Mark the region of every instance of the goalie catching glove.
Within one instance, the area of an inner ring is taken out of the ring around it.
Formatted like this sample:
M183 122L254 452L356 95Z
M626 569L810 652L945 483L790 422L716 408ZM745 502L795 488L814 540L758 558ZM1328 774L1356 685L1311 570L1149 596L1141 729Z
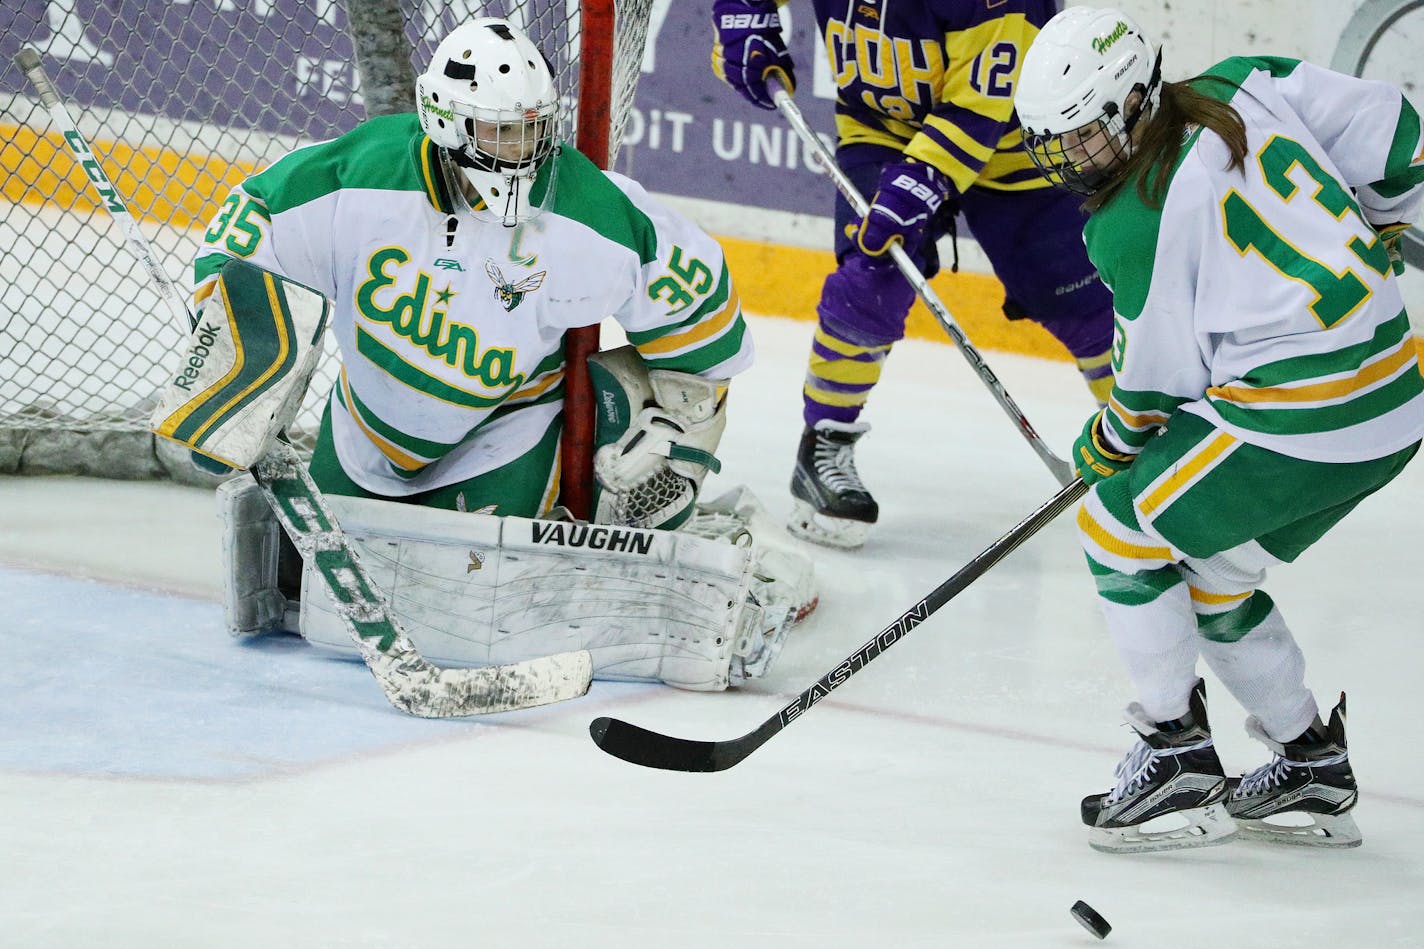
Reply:
M627 346L593 355L588 363L597 401L594 506L592 518L595 523L668 530L676 529L691 516L700 485L708 471L720 471L720 463L714 454L725 426L726 382L669 370L648 370L634 347Z
M320 353L320 340L330 313L330 301L319 292L247 262L236 258L225 264L193 330L181 364L171 377L151 420L151 430L221 464L246 469L261 459L296 415Z

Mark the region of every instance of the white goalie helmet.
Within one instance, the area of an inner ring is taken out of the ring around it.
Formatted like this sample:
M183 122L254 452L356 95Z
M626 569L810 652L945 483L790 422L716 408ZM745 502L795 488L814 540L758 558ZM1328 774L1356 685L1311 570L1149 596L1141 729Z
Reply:
M1028 152L1051 182L1081 195L1091 195L1102 187L1133 151L1132 132L1139 119L1156 109L1161 89L1160 54L1131 17L1115 9L1076 7L1060 12L1044 26L1025 55L1014 101ZM1142 101L1128 114L1128 98L1136 90Z
M553 197L555 163L548 160L555 152L559 104L550 64L531 40L505 19L481 17L457 27L436 48L429 68L416 79L417 112L423 130L472 186L479 199L470 203L473 211L510 227L534 217Z

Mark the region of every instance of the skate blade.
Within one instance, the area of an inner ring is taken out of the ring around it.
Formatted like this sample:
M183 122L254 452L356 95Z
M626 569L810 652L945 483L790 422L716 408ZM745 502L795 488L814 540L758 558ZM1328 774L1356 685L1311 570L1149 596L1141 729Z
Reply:
M1134 853L1189 849L1219 845L1227 842L1236 836L1239 828L1220 802L1201 808L1188 809L1150 821L1145 825L1123 828L1089 828L1089 844L1093 849L1107 853ZM1153 822L1174 818L1181 826L1149 830Z
M795 537L825 546L843 549L857 549L864 544L873 525L865 522L827 516L818 512L805 502L798 500L794 503L793 512L787 526L788 531Z
M1283 812L1282 817L1306 818L1308 823L1287 824L1267 819L1250 820L1242 818L1236 818L1243 840L1251 840L1265 843L1307 847L1341 849L1360 846L1362 842L1360 831L1350 814L1324 815L1301 812Z

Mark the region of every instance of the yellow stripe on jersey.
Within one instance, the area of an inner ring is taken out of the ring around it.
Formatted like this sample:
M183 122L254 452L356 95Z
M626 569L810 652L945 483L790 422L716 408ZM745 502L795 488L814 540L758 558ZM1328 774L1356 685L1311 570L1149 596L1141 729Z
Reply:
M562 380L564 376L564 370L560 368L549 372L532 383L511 394L505 401L506 405L522 400L536 397L542 394Z
M985 166L976 185L985 189L1014 192L1052 187L1052 183L1043 175L1026 152L1021 150L1010 152L1001 150L995 153ZM999 180L1013 175L1015 180L1005 181ZM1020 134L1017 129L1012 134L1017 138Z
M1115 536L1094 518L1090 512L1087 505L1083 505L1078 512L1077 523L1080 530L1090 538L1104 551L1125 559L1173 562L1175 559L1169 547L1140 545Z
M1169 417L1167 413L1151 410L1140 413L1132 413L1115 398L1110 395L1108 399L1108 406L1119 421L1126 427L1135 431L1144 431L1150 428L1164 425Z
M1365 366L1348 378L1302 385L1259 388L1236 385L1212 387L1207 390L1207 395L1237 404L1325 402L1346 397L1395 374L1416 357L1411 339L1405 339L1391 351Z
M901 151L917 132L915 127L904 122L886 118L882 119L884 128L864 124L849 116L838 114L835 119L838 145L859 144L871 144L887 146Z
M435 179L436 172L432 160L434 149L428 136L421 139L419 149L422 178L426 189L428 199L434 209L441 210L441 203L439 197L439 191Z
M740 315L740 298L734 286L730 292L727 302L717 315L698 322L684 332L661 337L639 345L635 348L643 355L664 354L690 347L722 332Z
M418 459L404 452L370 428L361 418L357 409L355 400L350 390L346 373L343 367L340 376L340 383L348 413L368 439L395 466L405 471L414 472L423 469L429 462Z
M932 115L927 117L925 125L935 130L971 156L985 163L992 157L998 144L997 142L990 144L981 142L951 122L937 116ZM915 157L923 157L918 153L925 150L925 143L934 148L927 138L922 137L912 141L911 146L907 151ZM967 183L956 180L956 186L962 191L973 183L971 178ZM941 150L936 149L936 154L952 161L954 160ZM943 169L953 177L952 169ZM975 169L973 177L978 178L978 171ZM959 168L965 167L956 163Z
M1169 502L1201 474L1221 460L1239 444L1235 437L1224 431L1192 449L1169 470L1168 475L1147 493L1136 506L1145 515L1149 516L1160 507Z

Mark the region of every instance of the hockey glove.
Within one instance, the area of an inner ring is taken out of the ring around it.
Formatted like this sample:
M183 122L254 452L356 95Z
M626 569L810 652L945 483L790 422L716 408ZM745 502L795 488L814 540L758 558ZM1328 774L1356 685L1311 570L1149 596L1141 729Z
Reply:
M767 85L769 75L780 74L776 77L789 92L794 91L795 81L793 63L784 41L776 3L765 0L714 0L713 17L716 41L712 54L713 72L750 102L763 109L773 110L775 105Z
M857 229L856 239L861 250L870 256L881 256L887 252L892 242L900 242L907 254L914 255L926 239L931 221L953 189L949 179L929 164L911 160L887 164L882 171L877 191L870 208Z
M1077 474L1088 486L1127 469L1135 459L1137 455L1121 453L1111 448L1102 433L1103 411L1099 411L1089 419L1073 447L1072 456L1078 465Z
M1401 244L1404 233L1409 230L1411 224L1401 222L1392 224L1380 225L1376 227L1387 253L1391 268L1396 276L1402 276L1405 270Z

